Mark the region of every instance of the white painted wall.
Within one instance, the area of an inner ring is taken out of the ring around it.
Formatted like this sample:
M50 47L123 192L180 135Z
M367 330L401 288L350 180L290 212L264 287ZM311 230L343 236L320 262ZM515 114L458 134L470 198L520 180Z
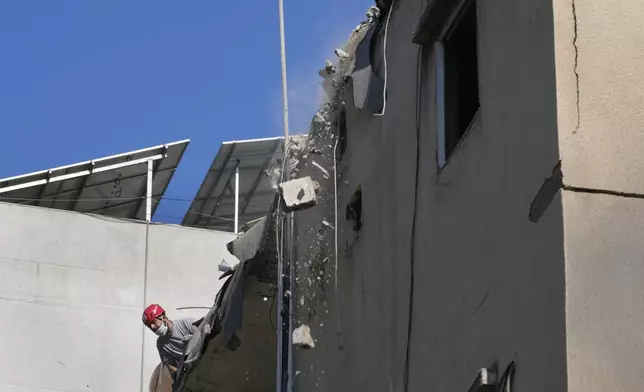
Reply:
M232 234L173 226L150 225L147 283L145 277L145 224L55 210L0 203L0 313L3 317L0 364L0 392L87 391L121 392L147 390L150 376L158 362L154 334L142 328L141 317L144 301L163 304L171 318L203 315L207 310L177 311L178 306L211 306L215 295L221 286L217 266L223 257L231 263L237 262L225 249L225 244L235 238Z

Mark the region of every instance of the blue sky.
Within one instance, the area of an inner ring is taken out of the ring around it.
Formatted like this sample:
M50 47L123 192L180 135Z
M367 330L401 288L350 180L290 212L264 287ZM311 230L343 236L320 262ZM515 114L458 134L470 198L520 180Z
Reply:
M166 195L191 200L222 141L282 135L282 113L277 0L221 1L42 0L22 1L0 1L0 178L31 172L188 138L191 143ZM285 0L287 54L292 134L305 132L318 103L318 71L348 37L352 29L361 21L373 0ZM189 203L164 201L158 210L156 220L178 223Z

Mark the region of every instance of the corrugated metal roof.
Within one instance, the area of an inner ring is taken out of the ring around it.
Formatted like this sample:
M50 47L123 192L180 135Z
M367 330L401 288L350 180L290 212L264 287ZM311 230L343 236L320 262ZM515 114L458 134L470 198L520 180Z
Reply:
M147 181L147 160L153 160L153 194L152 211L154 212L170 181L190 140L176 142L79 163L4 179L0 179L0 201L87 213L92 213L122 218L137 219L145 219L145 200Z
M275 192L275 183L276 174L267 172L281 156L283 148L283 137L223 142L190 207L183 220L181 225L206 228L224 231L234 231L235 190L235 171L239 168L239 222L240 226L249 221L265 216L272 202Z

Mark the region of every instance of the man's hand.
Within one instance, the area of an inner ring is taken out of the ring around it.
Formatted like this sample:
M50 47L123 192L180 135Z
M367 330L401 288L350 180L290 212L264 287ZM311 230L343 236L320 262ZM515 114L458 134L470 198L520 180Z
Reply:
M169 371L174 374L175 373L177 372L177 368L176 367L171 365L167 365Z

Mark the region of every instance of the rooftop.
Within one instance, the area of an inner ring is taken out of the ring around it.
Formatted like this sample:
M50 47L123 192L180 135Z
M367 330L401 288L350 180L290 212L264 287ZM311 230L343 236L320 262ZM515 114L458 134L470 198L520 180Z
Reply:
M152 202L152 214L156 208L166 189L187 147L189 140L180 141L64 166L8 178L0 179L0 201L21 204L133 219L145 219L148 161L153 161Z

